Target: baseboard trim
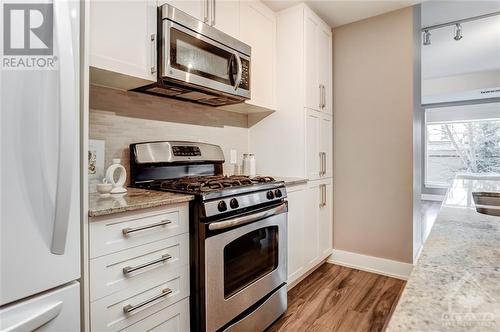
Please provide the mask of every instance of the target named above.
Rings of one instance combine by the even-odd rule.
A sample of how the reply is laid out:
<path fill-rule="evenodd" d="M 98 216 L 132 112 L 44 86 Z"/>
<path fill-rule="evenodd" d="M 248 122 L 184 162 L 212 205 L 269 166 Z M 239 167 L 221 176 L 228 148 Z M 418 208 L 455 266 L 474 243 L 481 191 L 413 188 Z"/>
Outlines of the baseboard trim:
<path fill-rule="evenodd" d="M 421 200 L 432 201 L 437 201 L 441 202 L 444 201 L 445 197 L 445 195 L 427 194 L 421 194 Z"/>
<path fill-rule="evenodd" d="M 370 256 L 360 254 L 341 250 L 333 250 L 332 255 L 327 259 L 327 263 L 339 265 L 379 274 L 403 280 L 407 280 L 413 268 L 412 264 L 392 260 Z"/>

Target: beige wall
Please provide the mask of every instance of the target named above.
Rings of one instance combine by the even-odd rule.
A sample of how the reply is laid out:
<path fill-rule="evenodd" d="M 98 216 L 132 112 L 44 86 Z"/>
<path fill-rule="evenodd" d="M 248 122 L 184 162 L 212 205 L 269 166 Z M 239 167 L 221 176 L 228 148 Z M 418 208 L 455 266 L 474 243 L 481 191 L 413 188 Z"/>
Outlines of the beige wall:
<path fill-rule="evenodd" d="M 412 263 L 413 157 L 413 43 L 413 16 L 412 7 L 400 10 L 347 25 L 334 29 L 333 48 L 334 98 L 334 248 L 408 263 Z"/>
<path fill-rule="evenodd" d="M 207 108 L 199 105 L 160 97 L 99 87 L 91 86 L 90 93 L 89 138 L 105 140 L 105 169 L 109 166 L 113 158 L 121 158 L 125 167 L 129 172 L 129 144 L 146 141 L 163 140 L 184 140 L 204 142 L 221 145 L 226 159 L 228 162 L 230 149 L 236 149 L 241 160 L 242 153 L 247 153 L 248 145 L 247 115 L 217 110 L 211 107 Z"/>

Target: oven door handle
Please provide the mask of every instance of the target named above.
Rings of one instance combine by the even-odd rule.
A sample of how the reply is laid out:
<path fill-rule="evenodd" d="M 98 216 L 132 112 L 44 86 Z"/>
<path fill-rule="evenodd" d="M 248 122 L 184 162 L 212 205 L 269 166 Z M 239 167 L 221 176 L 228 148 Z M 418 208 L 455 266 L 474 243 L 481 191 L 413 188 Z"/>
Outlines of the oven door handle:
<path fill-rule="evenodd" d="M 282 204 L 273 208 L 260 212 L 224 221 L 212 223 L 208 226 L 209 230 L 220 230 L 243 225 L 274 215 L 278 215 L 287 211 L 287 203 Z"/>

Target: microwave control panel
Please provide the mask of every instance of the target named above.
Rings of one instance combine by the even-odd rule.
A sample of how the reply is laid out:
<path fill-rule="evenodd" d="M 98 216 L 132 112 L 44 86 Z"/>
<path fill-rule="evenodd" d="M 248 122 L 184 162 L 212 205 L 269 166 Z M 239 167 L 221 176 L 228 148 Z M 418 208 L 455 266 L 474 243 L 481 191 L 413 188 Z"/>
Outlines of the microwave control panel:
<path fill-rule="evenodd" d="M 250 63 L 248 60 L 242 59 L 241 58 L 242 66 L 242 77 L 241 81 L 238 87 L 246 90 L 250 90 Z"/>

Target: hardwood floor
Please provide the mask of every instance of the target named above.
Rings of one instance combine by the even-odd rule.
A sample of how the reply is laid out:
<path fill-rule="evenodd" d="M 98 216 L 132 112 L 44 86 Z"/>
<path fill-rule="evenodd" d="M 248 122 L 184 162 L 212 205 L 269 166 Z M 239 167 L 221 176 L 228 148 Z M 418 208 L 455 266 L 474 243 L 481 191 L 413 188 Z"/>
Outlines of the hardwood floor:
<path fill-rule="evenodd" d="M 267 332 L 288 331 L 382 331 L 405 285 L 405 281 L 331 264 L 324 264 L 297 285 L 288 294 L 288 309 L 284 316 L 282 317 L 269 328 Z"/>

